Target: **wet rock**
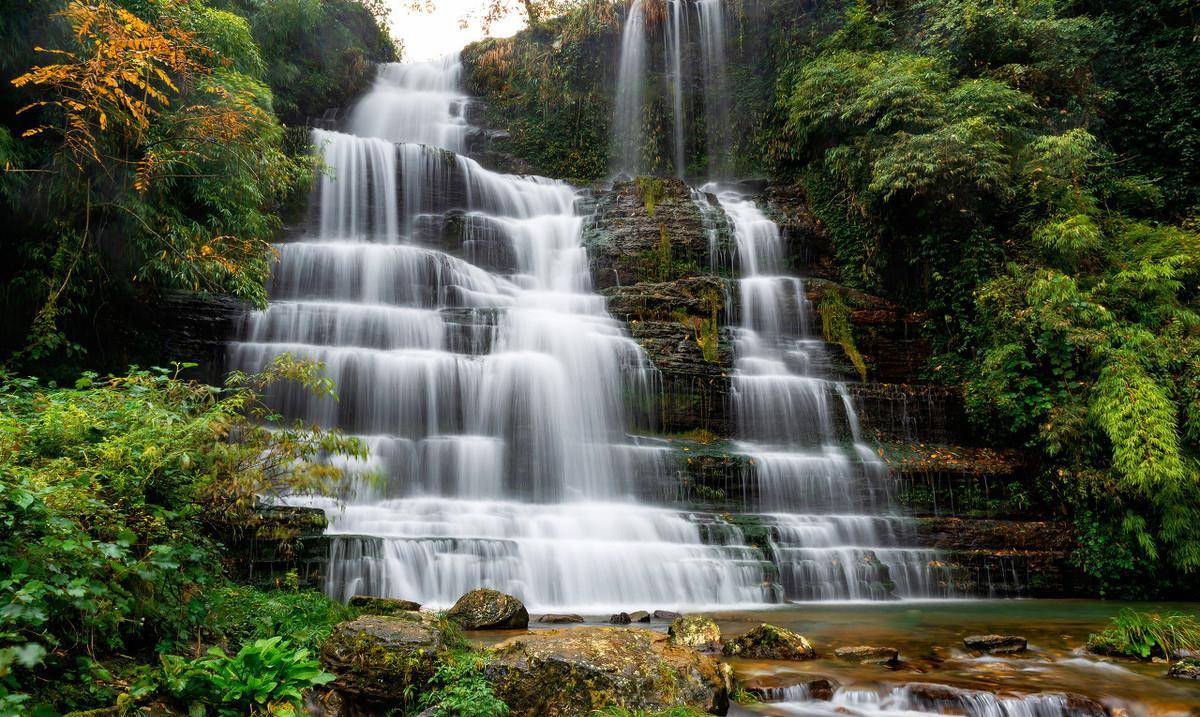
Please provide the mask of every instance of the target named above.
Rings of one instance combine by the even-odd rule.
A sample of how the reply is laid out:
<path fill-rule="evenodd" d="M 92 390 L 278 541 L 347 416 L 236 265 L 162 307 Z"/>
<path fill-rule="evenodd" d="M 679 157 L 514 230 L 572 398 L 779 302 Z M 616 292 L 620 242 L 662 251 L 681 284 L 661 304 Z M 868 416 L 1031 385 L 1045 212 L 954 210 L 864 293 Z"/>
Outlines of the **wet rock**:
<path fill-rule="evenodd" d="M 337 625 L 322 645 L 320 652 L 322 665 L 338 677 L 333 687 L 351 700 L 401 705 L 405 703 L 407 687 L 423 687 L 436 671 L 438 660 L 448 649 L 436 615 L 423 612 L 407 612 L 389 616 L 367 615 Z"/>
<path fill-rule="evenodd" d="M 528 627 L 529 616 L 525 607 L 517 598 L 495 590 L 483 588 L 471 591 L 462 596 L 446 614 L 446 617 L 459 624 L 464 630 L 510 629 L 524 629 Z"/>
<path fill-rule="evenodd" d="M 1021 636 L 988 634 L 971 636 L 964 638 L 963 642 L 966 647 L 972 650 L 989 654 L 1010 654 L 1024 651 L 1027 647 L 1027 640 Z"/>
<path fill-rule="evenodd" d="M 581 623 L 585 621 L 582 616 L 574 614 L 546 614 L 539 617 L 537 621 L 543 623 L 556 624 L 577 623 Z"/>
<path fill-rule="evenodd" d="M 837 681 L 827 677 L 806 676 L 799 683 L 795 680 L 800 676 L 770 675 L 740 681 L 741 687 L 761 700 L 767 702 L 790 701 L 823 700 L 827 701 L 832 699 L 835 692 L 840 686 Z"/>
<path fill-rule="evenodd" d="M 674 620 L 680 618 L 682 614 L 672 611 L 657 609 L 653 613 L 653 618 L 659 620 Z"/>
<path fill-rule="evenodd" d="M 631 622 L 643 623 L 647 623 L 651 622 L 651 617 L 649 612 L 643 610 L 640 610 L 629 613 L 629 618 Z"/>
<path fill-rule="evenodd" d="M 736 639 L 726 641 L 724 645 L 724 655 L 749 658 L 784 660 L 806 660 L 815 658 L 815 651 L 806 638 L 792 631 L 776 626 L 763 623 Z"/>
<path fill-rule="evenodd" d="M 349 599 L 349 606 L 369 615 L 393 615 L 404 612 L 418 611 L 421 605 L 414 601 L 390 598 L 385 598 L 362 595 L 355 595 Z"/>
<path fill-rule="evenodd" d="M 891 665 L 897 662 L 899 655 L 898 650 L 890 647 L 874 646 L 851 646 L 834 649 L 835 655 L 840 659 L 848 662 L 862 664 L 878 664 Z"/>
<path fill-rule="evenodd" d="M 668 628 L 669 639 L 674 644 L 701 650 L 716 650 L 720 647 L 721 635 L 719 627 L 712 619 L 701 615 L 689 615 L 676 618 Z"/>
<path fill-rule="evenodd" d="M 623 625 L 632 623 L 630 613 L 621 612 L 612 615 L 608 621 L 612 624 Z"/>
<path fill-rule="evenodd" d="M 1184 658 L 1172 664 L 1168 671 L 1167 675 L 1172 678 L 1185 679 L 1200 680 L 1200 659 L 1194 658 Z"/>
<path fill-rule="evenodd" d="M 688 707 L 705 712 L 724 714 L 728 706 L 729 677 L 716 661 L 693 650 L 670 644 L 667 636 L 644 629 L 572 628 L 538 631 L 506 640 L 495 647 L 484 672 L 495 693 L 509 705 L 512 717 L 582 717 L 604 707 L 621 707 L 631 710 L 658 711 L 675 707 Z"/>

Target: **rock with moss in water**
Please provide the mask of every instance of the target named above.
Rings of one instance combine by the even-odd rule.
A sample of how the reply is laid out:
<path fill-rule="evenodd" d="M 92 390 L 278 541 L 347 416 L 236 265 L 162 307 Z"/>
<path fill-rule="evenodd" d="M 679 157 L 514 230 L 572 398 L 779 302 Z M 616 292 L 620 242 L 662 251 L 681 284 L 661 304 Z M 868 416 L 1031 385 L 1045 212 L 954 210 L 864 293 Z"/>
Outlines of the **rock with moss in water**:
<path fill-rule="evenodd" d="M 431 612 L 404 612 L 389 616 L 367 615 L 337 625 L 321 646 L 321 664 L 338 678 L 333 687 L 354 703 L 405 704 L 407 688 L 421 689 L 434 674 L 440 661 L 448 652 L 452 640 L 445 625 Z"/>
<path fill-rule="evenodd" d="M 972 650 L 988 654 L 1011 654 L 1025 651 L 1027 647 L 1027 640 L 1023 637 L 1012 635 L 1005 635 L 990 634 L 986 635 L 975 635 L 964 638 L 963 642 L 966 647 Z"/>
<path fill-rule="evenodd" d="M 700 650 L 716 650 L 720 648 L 721 635 L 719 627 L 711 618 L 701 615 L 687 615 L 674 620 L 668 627 L 668 635 L 673 644 Z"/>
<path fill-rule="evenodd" d="M 483 588 L 470 591 L 462 596 L 446 613 L 446 617 L 455 622 L 466 630 L 517 629 L 527 629 L 529 621 L 529 615 L 523 603 L 515 597 L 495 590 Z"/>
<path fill-rule="evenodd" d="M 837 657 L 843 661 L 860 664 L 873 664 L 894 665 L 898 660 L 899 654 L 897 649 L 889 647 L 877 646 L 851 646 L 837 648 L 834 652 Z"/>
<path fill-rule="evenodd" d="M 1172 664 L 1167 673 L 1169 677 L 1180 679 L 1200 680 L 1200 659 L 1196 658 L 1183 658 Z"/>
<path fill-rule="evenodd" d="M 597 709 L 612 708 L 654 712 L 674 708 L 687 708 L 724 715 L 729 703 L 730 679 L 728 670 L 715 660 L 691 649 L 672 644 L 664 634 L 640 628 L 583 627 L 537 631 L 506 640 L 494 648 L 484 671 L 495 694 L 509 705 L 511 717 L 571 717 L 592 715 Z"/>
<path fill-rule="evenodd" d="M 348 604 L 362 613 L 370 615 L 393 615 L 404 612 L 418 611 L 421 607 L 419 603 L 407 600 L 360 595 L 351 596 Z"/>
<path fill-rule="evenodd" d="M 815 658 L 815 650 L 806 638 L 792 631 L 777 626 L 763 623 L 739 637 L 724 643 L 724 654 L 728 656 L 761 659 L 784 660 L 806 660 Z"/>

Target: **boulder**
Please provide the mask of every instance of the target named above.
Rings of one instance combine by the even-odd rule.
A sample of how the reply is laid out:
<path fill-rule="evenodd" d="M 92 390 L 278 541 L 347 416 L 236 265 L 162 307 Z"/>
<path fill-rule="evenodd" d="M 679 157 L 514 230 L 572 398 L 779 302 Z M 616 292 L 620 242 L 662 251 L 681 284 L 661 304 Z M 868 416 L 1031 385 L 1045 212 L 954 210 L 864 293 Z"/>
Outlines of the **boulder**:
<path fill-rule="evenodd" d="M 659 620 L 665 620 L 672 621 L 683 616 L 679 613 L 672 611 L 657 609 L 653 613 L 653 618 Z"/>
<path fill-rule="evenodd" d="M 721 637 L 719 626 L 710 618 L 700 615 L 689 615 L 675 619 L 668 628 L 669 639 L 674 644 L 701 650 L 719 650 Z"/>
<path fill-rule="evenodd" d="M 651 617 L 649 612 L 643 610 L 640 610 L 629 613 L 630 622 L 647 623 L 651 622 Z"/>
<path fill-rule="evenodd" d="M 629 613 L 621 612 L 612 615 L 609 620 L 610 623 L 619 625 L 630 624 L 632 620 Z"/>
<path fill-rule="evenodd" d="M 446 613 L 446 617 L 457 623 L 465 630 L 524 629 L 528 628 L 529 616 L 524 605 L 515 597 L 495 590 L 483 588 L 470 591 L 461 597 Z"/>
<path fill-rule="evenodd" d="M 376 615 L 393 615 L 404 612 L 419 611 L 420 603 L 408 600 L 376 597 L 363 595 L 355 595 L 349 599 L 349 606 L 358 610 L 363 614 Z"/>
<path fill-rule="evenodd" d="M 764 623 L 735 639 L 726 641 L 724 645 L 724 654 L 728 656 L 763 659 L 786 660 L 806 660 L 815 658 L 815 651 L 806 638 L 787 629 Z"/>
<path fill-rule="evenodd" d="M 407 612 L 389 616 L 367 615 L 337 625 L 322 645 L 320 652 L 322 665 L 338 677 L 332 687 L 352 700 L 400 705 L 405 703 L 405 691 L 407 687 L 422 688 L 435 673 L 439 659 L 448 650 L 443 631 L 435 615 L 423 612 Z"/>
<path fill-rule="evenodd" d="M 835 654 L 839 659 L 849 662 L 861 664 L 878 664 L 891 665 L 897 662 L 899 655 L 898 650 L 894 648 L 878 646 L 851 646 L 834 649 Z"/>
<path fill-rule="evenodd" d="M 484 670 L 494 692 L 509 705 L 511 717 L 584 717 L 601 708 L 619 707 L 634 711 L 658 711 L 680 706 L 723 715 L 728 707 L 730 684 L 728 673 L 718 662 L 691 649 L 671 644 L 665 635 L 641 628 L 584 627 L 538 631 L 512 638 L 496 645 Z"/>
<path fill-rule="evenodd" d="M 1180 679 L 1185 679 L 1200 680 L 1200 659 L 1194 658 L 1183 658 L 1172 664 L 1167 673 L 1169 677 Z"/>
<path fill-rule="evenodd" d="M 1027 640 L 1023 637 L 1012 635 L 1005 635 L 989 634 L 964 637 L 963 643 L 966 647 L 975 651 L 990 654 L 1010 654 L 1025 651 L 1027 647 Z"/>
<path fill-rule="evenodd" d="M 555 624 L 578 623 L 586 621 L 582 616 L 574 614 L 546 614 L 539 617 L 537 621 L 543 623 Z"/>

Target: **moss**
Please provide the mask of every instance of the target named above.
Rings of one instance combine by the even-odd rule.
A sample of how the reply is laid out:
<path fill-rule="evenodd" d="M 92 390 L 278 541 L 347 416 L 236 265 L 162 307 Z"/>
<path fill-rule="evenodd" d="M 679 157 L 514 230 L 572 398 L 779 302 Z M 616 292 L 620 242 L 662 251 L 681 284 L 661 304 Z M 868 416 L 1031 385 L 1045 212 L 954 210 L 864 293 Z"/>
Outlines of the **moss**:
<path fill-rule="evenodd" d="M 825 340 L 840 346 L 858 373 L 861 379 L 865 381 L 867 377 L 867 369 L 864 359 L 855 344 L 852 325 L 850 319 L 851 311 L 840 291 L 829 290 L 824 296 L 818 308 L 822 324 L 822 332 Z"/>
<path fill-rule="evenodd" d="M 659 201 L 666 196 L 666 185 L 662 178 L 642 176 L 635 179 L 635 190 L 649 216 L 653 217 L 655 208 Z"/>

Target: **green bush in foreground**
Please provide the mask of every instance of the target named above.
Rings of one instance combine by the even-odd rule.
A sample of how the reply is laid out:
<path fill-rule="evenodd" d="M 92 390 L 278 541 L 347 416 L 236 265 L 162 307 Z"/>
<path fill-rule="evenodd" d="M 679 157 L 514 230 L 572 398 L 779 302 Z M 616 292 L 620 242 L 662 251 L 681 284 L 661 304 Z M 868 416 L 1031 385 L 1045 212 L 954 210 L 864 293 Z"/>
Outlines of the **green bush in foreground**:
<path fill-rule="evenodd" d="M 1095 653 L 1141 658 L 1162 657 L 1173 660 L 1183 652 L 1200 652 L 1200 622 L 1194 616 L 1178 613 L 1161 614 L 1140 612 L 1125 607 L 1112 619 L 1110 626 L 1098 633 L 1090 635 L 1087 641 L 1087 648 Z"/>

